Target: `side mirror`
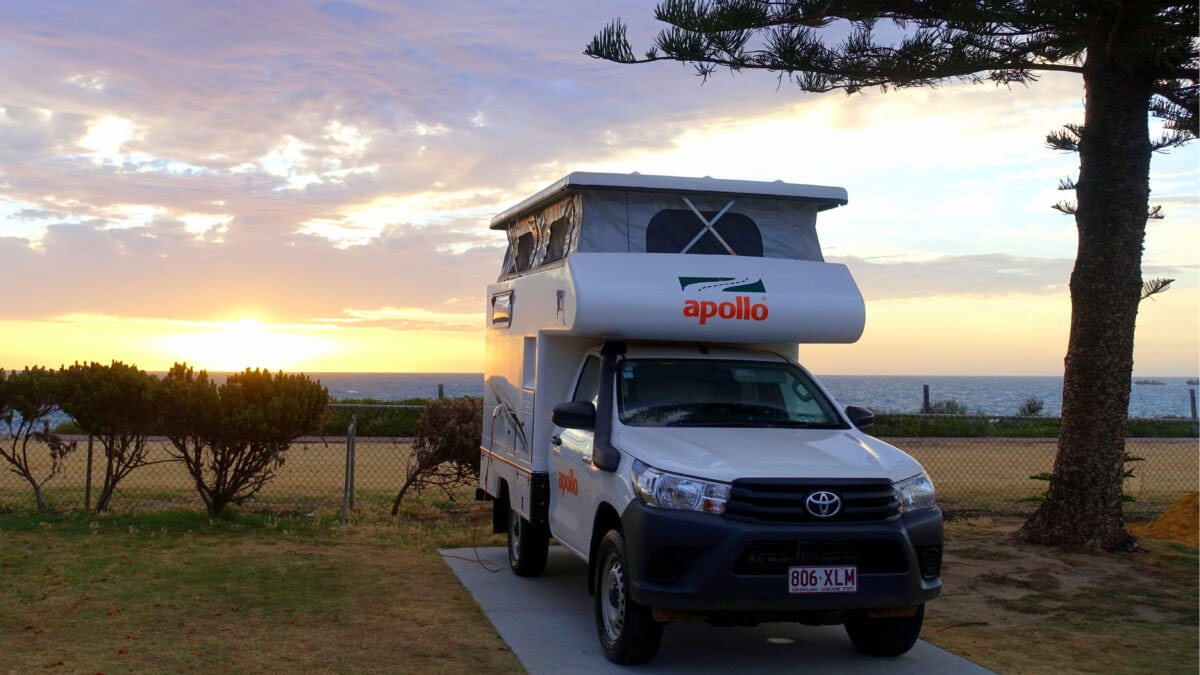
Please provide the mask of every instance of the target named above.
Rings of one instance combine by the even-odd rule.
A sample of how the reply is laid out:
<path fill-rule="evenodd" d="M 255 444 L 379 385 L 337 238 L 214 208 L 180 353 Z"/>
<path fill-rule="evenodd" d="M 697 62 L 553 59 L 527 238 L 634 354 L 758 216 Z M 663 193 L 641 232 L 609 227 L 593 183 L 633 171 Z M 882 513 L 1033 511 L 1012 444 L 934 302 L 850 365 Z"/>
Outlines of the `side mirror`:
<path fill-rule="evenodd" d="M 858 428 L 863 429 L 872 425 L 874 416 L 872 412 L 864 407 L 856 406 L 847 406 L 844 411 L 852 424 Z"/>
<path fill-rule="evenodd" d="M 565 402 L 557 405 L 553 408 L 551 415 L 551 421 L 559 427 L 584 430 L 594 430 L 596 421 L 596 408 L 591 402 Z"/>

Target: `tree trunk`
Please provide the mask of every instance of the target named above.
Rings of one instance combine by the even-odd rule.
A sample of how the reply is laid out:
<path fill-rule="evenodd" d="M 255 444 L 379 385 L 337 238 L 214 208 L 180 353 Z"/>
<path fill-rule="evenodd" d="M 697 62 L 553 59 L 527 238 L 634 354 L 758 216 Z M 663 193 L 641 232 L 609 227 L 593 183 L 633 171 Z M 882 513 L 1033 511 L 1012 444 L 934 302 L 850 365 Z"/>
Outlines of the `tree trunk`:
<path fill-rule="evenodd" d="M 1112 550 L 1131 548 L 1135 540 L 1125 531 L 1122 512 L 1126 423 L 1133 364 L 1134 330 L 1141 289 L 1141 258 L 1147 218 L 1151 148 L 1146 117 L 1153 78 L 1106 55 L 1104 44 L 1089 46 L 1084 67 L 1086 113 L 1079 146 L 1080 172 L 1077 187 L 1078 252 L 1070 283 L 1072 307 L 1071 327 L 1065 363 L 1061 433 L 1053 473 L 1046 499 L 1017 534 L 1022 539 L 1039 544 L 1094 546 Z"/>

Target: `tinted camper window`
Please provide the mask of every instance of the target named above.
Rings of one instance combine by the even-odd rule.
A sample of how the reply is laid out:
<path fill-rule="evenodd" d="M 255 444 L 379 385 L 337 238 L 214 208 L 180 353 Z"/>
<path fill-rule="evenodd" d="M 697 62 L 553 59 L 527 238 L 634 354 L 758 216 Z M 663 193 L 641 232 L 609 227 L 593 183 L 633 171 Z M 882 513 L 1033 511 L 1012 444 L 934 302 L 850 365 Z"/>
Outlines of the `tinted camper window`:
<path fill-rule="evenodd" d="M 646 251 L 653 253 L 682 253 L 721 255 L 729 255 L 729 251 L 705 226 L 692 211 L 683 209 L 665 209 L 654 215 L 648 225 L 646 235 Z M 759 257 L 763 256 L 762 238 L 756 223 L 745 215 L 727 212 L 713 226 L 736 255 Z M 710 222 L 719 214 L 715 211 L 702 211 L 704 218 Z M 701 233 L 700 239 L 689 247 L 690 243 Z"/>
<path fill-rule="evenodd" d="M 601 368 L 602 363 L 600 358 L 593 356 L 588 356 L 578 382 L 572 401 L 577 402 L 586 402 L 597 403 Z"/>
<path fill-rule="evenodd" d="M 513 272 L 522 272 L 527 270 L 531 267 L 533 260 L 535 248 L 535 240 L 533 232 L 527 232 L 517 237 L 516 244 Z"/>
<path fill-rule="evenodd" d="M 546 249 L 542 263 L 543 264 L 559 260 L 565 256 L 567 248 L 570 220 L 565 216 L 554 221 L 549 227 L 549 235 Z"/>

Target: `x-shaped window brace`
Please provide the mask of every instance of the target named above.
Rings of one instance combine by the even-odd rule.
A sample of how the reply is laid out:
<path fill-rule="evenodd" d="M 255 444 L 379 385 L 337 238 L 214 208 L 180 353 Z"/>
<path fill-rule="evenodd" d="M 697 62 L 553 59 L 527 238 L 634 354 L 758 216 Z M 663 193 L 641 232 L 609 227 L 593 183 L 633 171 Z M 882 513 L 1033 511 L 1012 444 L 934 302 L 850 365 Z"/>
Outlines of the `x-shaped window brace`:
<path fill-rule="evenodd" d="M 732 248 L 715 229 L 714 225 L 734 204 L 736 200 L 730 200 L 711 221 L 705 219 L 702 214 L 687 197 L 682 197 L 683 200 L 704 226 L 686 246 L 682 249 L 681 253 L 687 253 L 704 235 L 706 231 L 711 233 L 728 252 L 731 255 L 738 255 Z"/>

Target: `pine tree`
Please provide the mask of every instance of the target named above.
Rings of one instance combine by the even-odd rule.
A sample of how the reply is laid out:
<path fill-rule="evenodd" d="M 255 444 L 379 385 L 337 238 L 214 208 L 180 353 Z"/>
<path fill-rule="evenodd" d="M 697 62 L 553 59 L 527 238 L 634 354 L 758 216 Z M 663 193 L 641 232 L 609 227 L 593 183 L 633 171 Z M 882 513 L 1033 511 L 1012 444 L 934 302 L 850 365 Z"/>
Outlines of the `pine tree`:
<path fill-rule="evenodd" d="M 1048 135 L 1050 147 L 1080 154 L 1079 176 L 1061 187 L 1075 190 L 1076 202 L 1058 205 L 1075 219 L 1079 244 L 1070 284 L 1072 319 L 1064 375 L 1062 428 L 1048 496 L 1019 532 L 1025 540 L 1047 544 L 1083 544 L 1118 550 L 1134 545 L 1125 529 L 1121 509 L 1126 419 L 1132 375 L 1135 320 L 1143 289 L 1141 262 L 1147 220 L 1160 214 L 1149 206 L 1149 171 L 1152 152 L 1191 141 L 1198 133 L 1197 109 L 1198 75 L 1198 3 L 1119 0 L 663 0 L 655 10 L 655 18 L 668 24 L 642 56 L 635 55 L 620 19 L 609 23 L 586 48 L 586 55 L 626 64 L 668 60 L 692 64 L 703 78 L 720 69 L 769 71 L 809 92 L 933 86 L 946 81 L 1028 83 L 1047 70 L 1080 74 L 1085 94 L 1085 120 Z M 1163 136 L 1150 138 L 1149 116 L 1162 120 Z"/>

